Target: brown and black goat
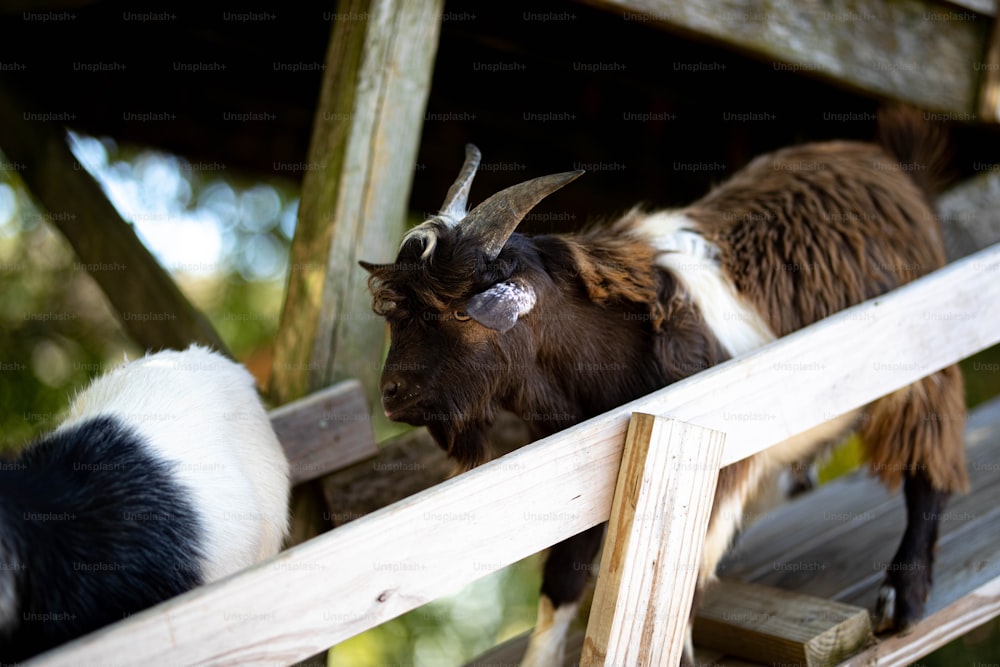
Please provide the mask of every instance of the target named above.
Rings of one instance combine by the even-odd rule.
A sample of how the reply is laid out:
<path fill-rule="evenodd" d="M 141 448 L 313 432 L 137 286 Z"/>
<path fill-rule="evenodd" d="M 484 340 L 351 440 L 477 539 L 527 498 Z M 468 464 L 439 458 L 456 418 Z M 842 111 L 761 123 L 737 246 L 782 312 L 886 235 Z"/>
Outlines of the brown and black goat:
<path fill-rule="evenodd" d="M 383 408 L 390 419 L 425 426 L 463 470 L 490 458 L 486 432 L 500 408 L 525 417 L 534 437 L 544 437 L 906 283 L 944 264 L 940 226 L 929 202 L 927 177 L 940 163 L 942 136 L 915 114 L 900 113 L 881 132 L 881 145 L 857 142 L 814 143 L 762 155 L 688 208 L 647 213 L 633 210 L 608 227 L 571 235 L 524 236 L 514 232 L 521 219 L 543 198 L 578 177 L 582 171 L 546 176 L 506 188 L 467 212 L 467 198 L 481 154 L 469 145 L 463 168 L 440 213 L 405 235 L 394 264 L 367 265 L 375 310 L 387 319 L 392 340 L 381 382 Z M 879 593 L 875 614 L 878 630 L 902 630 L 921 617 L 929 591 L 938 517 L 949 494 L 967 487 L 963 442 L 964 402 L 960 371 L 954 366 L 722 470 L 700 570 L 699 587 L 706 585 L 740 528 L 742 511 L 790 465 L 806 461 L 857 429 L 874 473 L 891 488 L 903 483 L 907 513 L 905 532 Z M 553 547 L 545 564 L 538 622 L 524 664 L 557 665 L 604 528 L 596 527 Z"/>

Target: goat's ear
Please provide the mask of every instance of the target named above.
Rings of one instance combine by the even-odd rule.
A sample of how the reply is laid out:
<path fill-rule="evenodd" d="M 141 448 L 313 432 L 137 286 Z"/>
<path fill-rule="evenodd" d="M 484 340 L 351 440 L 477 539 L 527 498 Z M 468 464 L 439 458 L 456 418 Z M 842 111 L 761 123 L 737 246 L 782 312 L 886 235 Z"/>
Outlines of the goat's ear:
<path fill-rule="evenodd" d="M 530 285 L 519 281 L 510 281 L 497 284 L 471 298 L 467 307 L 467 314 L 484 326 L 504 333 L 513 327 L 519 318 L 532 310 L 536 300 L 535 292 Z"/>
<path fill-rule="evenodd" d="M 370 274 L 376 270 L 386 265 L 379 265 L 370 263 L 363 260 L 359 260 L 358 264 L 367 272 Z"/>

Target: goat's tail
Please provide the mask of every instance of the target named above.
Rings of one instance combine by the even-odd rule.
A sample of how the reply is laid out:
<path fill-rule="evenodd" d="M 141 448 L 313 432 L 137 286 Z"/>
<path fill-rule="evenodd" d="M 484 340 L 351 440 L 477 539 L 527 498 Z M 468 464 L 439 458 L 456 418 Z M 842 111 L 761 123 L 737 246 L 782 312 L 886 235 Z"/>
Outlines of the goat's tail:
<path fill-rule="evenodd" d="M 924 113 L 916 108 L 900 104 L 890 104 L 879 109 L 877 121 L 877 142 L 893 157 L 899 162 L 900 168 L 906 171 L 931 201 L 942 190 L 948 179 L 946 172 L 951 156 L 948 133 L 942 122 L 928 119 Z"/>

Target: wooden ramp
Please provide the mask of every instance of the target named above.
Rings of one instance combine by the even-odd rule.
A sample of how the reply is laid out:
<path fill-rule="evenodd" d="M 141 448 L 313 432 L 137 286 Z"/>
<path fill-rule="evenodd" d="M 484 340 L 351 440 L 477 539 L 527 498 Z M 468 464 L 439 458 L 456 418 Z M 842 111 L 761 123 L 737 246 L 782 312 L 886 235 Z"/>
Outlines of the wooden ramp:
<path fill-rule="evenodd" d="M 738 582 L 748 582 L 869 609 L 873 606 L 886 564 L 890 562 L 904 528 L 904 506 L 900 492 L 890 493 L 863 470 L 824 486 L 759 518 L 740 539 L 736 549 L 720 566 L 721 586 L 743 591 Z M 941 520 L 939 549 L 935 566 L 935 583 L 925 618 L 905 636 L 880 637 L 841 665 L 907 665 L 1000 613 L 1000 398 L 971 412 L 966 435 L 972 492 L 951 499 Z M 720 618 L 733 617 L 733 607 L 723 604 L 724 595 L 709 595 L 696 630 L 696 646 L 718 632 L 717 627 L 705 630 Z M 503 644 L 470 664 L 479 667 L 516 663 L 524 649 L 527 637 L 520 637 Z M 698 646 L 698 665 L 734 666 L 759 664 L 706 646 Z M 577 665 L 583 637 L 582 631 L 570 639 L 566 665 Z M 791 641 L 804 641 L 793 636 L 774 639 L 774 662 Z M 748 632 L 745 644 L 759 650 L 758 642 Z M 734 622 L 727 639 L 741 631 Z M 788 604 L 776 606 L 796 614 Z"/>
<path fill-rule="evenodd" d="M 895 551 L 905 522 L 901 493 L 891 494 L 863 471 L 824 486 L 804 498 L 775 510 L 748 530 L 730 559 L 721 566 L 719 575 L 871 608 L 884 572 Z M 848 661 L 847 665 L 886 664 L 907 664 L 1000 614 L 1000 411 L 1000 400 L 994 400 L 971 413 L 966 436 L 972 490 L 968 495 L 951 498 L 941 519 L 939 545 L 935 567 L 935 581 L 925 617 L 906 637 L 887 637 Z"/>

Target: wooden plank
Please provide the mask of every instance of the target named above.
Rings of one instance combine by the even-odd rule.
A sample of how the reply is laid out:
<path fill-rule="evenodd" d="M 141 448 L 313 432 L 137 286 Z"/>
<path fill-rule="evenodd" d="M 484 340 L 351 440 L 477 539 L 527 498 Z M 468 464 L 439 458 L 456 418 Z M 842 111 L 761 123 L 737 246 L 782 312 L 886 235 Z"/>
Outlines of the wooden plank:
<path fill-rule="evenodd" d="M 941 221 L 949 260 L 953 261 L 1000 241 L 1000 163 L 974 163 L 973 167 L 981 173 L 950 188 L 938 198 L 937 207 Z"/>
<path fill-rule="evenodd" d="M 292 483 L 296 485 L 377 455 L 378 449 L 370 419 L 370 413 L 360 383 L 355 380 L 348 380 L 271 411 L 269 415 L 274 429 L 289 461 Z"/>
<path fill-rule="evenodd" d="M 990 20 L 976 13 L 922 0 L 806 0 L 792 3 L 761 0 L 587 0 L 591 4 L 622 14 L 625 20 L 647 22 L 674 31 L 723 44 L 735 50 L 774 63 L 774 68 L 807 74 L 873 95 L 909 102 L 963 120 L 975 120 L 978 74 L 972 61 L 985 51 Z M 926 53 L 935 53 L 934 59 L 928 59 Z"/>
<path fill-rule="evenodd" d="M 737 565 L 724 568 L 727 576 L 742 574 L 754 582 L 847 602 L 861 606 L 870 606 L 883 576 L 884 565 L 889 562 L 902 535 L 905 519 L 903 498 L 898 493 L 891 497 L 877 481 L 860 472 L 846 479 L 826 485 L 808 496 L 776 511 L 766 524 L 750 527 L 737 546 Z M 989 445 L 976 444 L 976 429 L 969 428 L 969 469 L 973 493 L 951 498 L 940 525 L 938 557 L 934 591 L 928 603 L 929 613 L 955 600 L 949 588 L 956 586 L 969 590 L 969 584 L 985 583 L 987 575 L 975 569 L 982 555 L 990 553 L 990 543 L 998 540 L 994 530 L 979 531 L 993 520 L 1000 520 L 1000 466 L 996 465 L 1000 424 L 996 424 Z M 797 535 L 825 528 L 833 524 L 825 539 L 796 540 Z M 872 499 L 882 503 L 887 497 L 889 502 L 887 511 L 871 512 Z M 854 506 L 832 505 L 837 497 L 854 498 Z M 783 534 L 774 533 L 774 524 L 783 528 Z M 847 524 L 838 524 L 846 514 Z M 846 525 L 847 532 L 838 529 Z"/>
<path fill-rule="evenodd" d="M 708 589 L 694 625 L 694 640 L 696 644 L 742 658 L 767 664 L 794 664 L 809 667 L 834 665 L 858 652 L 874 640 L 869 613 L 864 608 L 784 590 L 729 580 L 722 580 Z"/>
<path fill-rule="evenodd" d="M 728 578 L 782 585 L 778 580 L 765 578 L 789 563 L 813 562 L 819 554 L 827 553 L 828 545 L 859 542 L 856 532 L 863 523 L 884 520 L 892 526 L 891 530 L 880 538 L 890 556 L 901 534 L 901 523 L 904 519 L 902 498 L 899 493 L 893 493 L 871 478 L 867 471 L 861 470 L 819 488 L 802 498 L 775 508 L 762 517 L 749 517 L 744 532 L 730 555 L 720 565 L 719 574 Z M 966 506 L 1000 483 L 995 451 L 986 445 L 1000 427 L 1000 399 L 979 407 L 970 413 L 966 426 L 966 450 L 973 495 L 954 498 L 949 505 L 949 511 L 966 512 Z M 818 581 L 815 573 L 802 573 L 802 578 Z M 825 558 L 831 570 L 841 566 Z M 942 535 L 946 536 L 952 524 L 947 524 Z M 852 569 L 856 564 L 842 564 L 845 569 Z M 833 594 L 811 591 L 815 594 Z"/>
<path fill-rule="evenodd" d="M 975 499 L 965 506 L 948 508 L 941 524 L 941 534 L 935 559 L 935 573 L 934 586 L 926 606 L 926 615 L 936 614 L 974 588 L 987 583 L 1000 573 L 1000 565 L 996 555 L 1000 546 L 995 528 L 1000 521 L 1000 508 L 997 504 L 996 488 L 1000 483 L 994 482 L 987 495 L 973 494 Z M 882 582 L 885 568 L 888 564 L 901 537 L 903 522 L 901 517 L 898 522 L 886 524 L 881 531 L 869 531 L 880 541 L 873 543 L 861 535 L 861 551 L 856 547 L 852 557 L 830 561 L 829 575 L 814 577 L 807 586 L 813 589 L 817 584 L 829 590 L 831 598 L 869 608 L 875 604 L 877 589 Z M 855 577 L 843 577 L 838 570 L 842 567 L 854 571 Z"/>
<path fill-rule="evenodd" d="M 891 512 L 872 516 L 868 510 L 871 499 L 885 497 L 880 484 L 859 474 L 832 483 L 777 510 L 763 523 L 749 529 L 738 547 L 744 561 L 754 561 L 757 565 L 742 564 L 733 570 L 757 571 L 756 581 L 825 596 L 870 609 L 883 576 L 880 565 L 890 559 L 901 536 L 904 518 L 902 498 L 896 493 Z M 999 614 L 1000 537 L 994 528 L 1000 520 L 1000 466 L 996 463 L 1000 454 L 1000 398 L 973 410 L 967 423 L 966 436 L 972 492 L 952 499 L 944 513 L 935 567 L 935 582 L 924 619 L 906 636 L 881 638 L 878 644 L 846 662 L 851 665 L 907 665 Z M 849 541 L 834 533 L 827 542 L 813 542 L 804 548 L 796 544 L 796 534 L 827 523 L 822 519 L 834 498 L 851 495 L 857 504 L 843 510 L 854 515 Z M 773 534 L 771 523 L 780 524 L 784 530 L 784 539 Z M 786 554 L 780 560 L 772 557 L 775 550 Z"/>
<path fill-rule="evenodd" d="M 285 301 L 276 338 L 270 392 L 273 403 L 284 404 L 340 380 L 359 379 L 370 402 L 377 399 L 377 383 L 385 333 L 384 322 L 371 312 L 365 272 L 358 266 L 357 259 L 388 260 L 402 231 L 438 37 L 443 0 L 339 0 L 334 14 L 344 19 L 334 21 L 310 143 L 295 234 L 291 248 Z M 293 521 L 290 543 L 297 544 L 331 527 L 322 497 L 328 485 L 318 482 L 297 487 L 291 498 Z"/>
<path fill-rule="evenodd" d="M 830 417 L 831 411 L 888 391 L 994 343 L 1000 332 L 1000 281 L 980 267 L 1000 261 L 1000 248 L 992 248 L 963 260 L 892 293 L 839 314 L 750 355 L 729 362 L 530 445 L 292 549 L 238 575 L 191 592 L 64 647 L 38 664 L 75 665 L 116 661 L 127 654 L 133 662 L 216 662 L 220 664 L 259 664 L 300 659 L 455 590 L 483 576 L 487 562 L 492 572 L 608 519 L 627 417 L 631 412 L 692 415 L 704 425 L 729 424 L 725 451 L 745 456 Z M 766 427 L 731 415 L 747 409 L 774 412 Z M 872 349 L 882 351 L 881 363 L 893 364 L 887 372 L 872 372 Z M 824 372 L 787 373 L 789 362 Z"/>
<path fill-rule="evenodd" d="M 885 638 L 869 649 L 842 663 L 844 667 L 865 667 L 876 664 L 882 667 L 911 664 L 947 643 L 966 634 L 972 629 L 1000 615 L 1000 575 L 970 593 L 965 595 L 938 612 L 928 616 L 918 623 L 905 635 Z"/>
<path fill-rule="evenodd" d="M 751 579 L 756 582 L 868 607 L 873 603 L 878 586 L 901 538 L 905 522 L 903 502 L 898 496 L 891 511 L 875 518 L 868 519 L 862 497 L 852 513 L 859 517 L 851 524 L 850 539 L 834 534 L 829 540 L 814 542 L 804 549 L 794 545 L 794 539 L 781 540 L 790 546 L 787 554 L 771 560 L 758 557 L 750 543 L 740 550 L 760 565 Z M 939 550 L 934 591 L 928 603 L 928 612 L 933 611 L 951 599 L 950 585 L 962 585 L 974 578 L 964 569 L 975 566 L 962 564 L 977 559 L 995 538 L 991 532 L 984 543 L 976 534 L 977 528 L 992 518 L 1000 519 L 1000 510 L 996 509 L 1000 496 L 1000 479 L 995 477 L 975 494 L 959 498 L 948 506 L 940 528 Z M 823 523 L 822 504 L 807 503 L 813 514 L 809 523 Z M 799 527 L 802 523 L 783 522 L 791 536 L 795 533 L 789 526 Z M 832 488 L 844 491 L 839 485 Z"/>
<path fill-rule="evenodd" d="M 894 511 L 877 520 L 860 522 L 852 532 L 850 540 L 841 539 L 818 545 L 806 552 L 773 562 L 772 572 L 756 581 L 868 607 L 872 607 L 879 586 L 903 533 L 905 522 L 902 498 Z M 963 502 L 951 504 L 943 515 L 947 518 L 941 522 L 935 569 L 935 585 L 927 604 L 927 613 L 932 613 L 955 598 L 954 588 L 985 582 L 990 575 L 977 565 L 987 560 L 993 562 L 991 551 L 999 546 L 991 525 L 1000 522 L 1000 483 L 994 481 L 987 491 L 978 493 Z"/>
<path fill-rule="evenodd" d="M 1000 280 L 996 280 L 996 267 L 1000 265 L 1000 246 L 993 246 L 911 283 L 899 289 L 836 314 L 816 326 L 798 331 L 740 358 L 739 374 L 728 364 L 718 366 L 617 409 L 658 413 L 728 433 L 722 464 L 727 465 L 758 452 L 776 438 L 786 438 L 839 415 L 864 406 L 879 397 L 957 361 L 969 353 L 958 350 L 981 350 L 1000 342 Z M 569 429 L 590 430 L 596 421 Z M 643 409 L 647 404 L 657 404 L 656 410 Z M 667 399 L 665 393 L 677 393 Z"/>
<path fill-rule="evenodd" d="M 616 484 L 609 525 L 581 657 L 581 665 L 677 665 L 684 650 L 691 607 L 700 568 L 701 552 L 712 508 L 725 434 L 647 414 L 632 414 Z"/>
<path fill-rule="evenodd" d="M 292 244 L 287 292 L 275 348 L 272 397 L 278 404 L 297 398 L 335 381 L 352 378 L 360 380 L 370 400 L 375 400 L 385 329 L 383 321 L 371 312 L 366 273 L 357 265 L 358 260 L 391 261 L 402 233 L 438 38 L 443 0 L 340 0 L 336 15 L 351 18 L 334 21 L 318 108 L 315 118 L 295 236 Z"/>
<path fill-rule="evenodd" d="M 337 471 L 324 479 L 324 496 L 334 525 L 342 525 L 438 484 L 453 474 L 455 464 L 434 441 L 426 429 L 414 429 L 399 437 L 380 443 L 376 456 Z M 523 421 L 509 413 L 501 412 L 488 435 L 496 459 L 530 442 L 531 438 Z"/>
<path fill-rule="evenodd" d="M 879 484 L 873 484 L 867 473 L 858 473 L 837 481 L 838 492 L 828 492 L 829 485 L 815 490 L 811 494 L 822 494 L 824 502 L 819 506 L 797 502 L 774 508 L 762 517 L 747 516 L 745 527 L 750 529 L 737 542 L 732 553 L 719 565 L 719 574 L 728 578 L 757 581 L 775 571 L 775 564 L 800 559 L 799 554 L 835 539 L 844 539 L 852 535 L 859 523 L 898 509 L 902 501 Z M 797 525 L 797 530 L 792 532 L 786 527 L 790 524 Z"/>
<path fill-rule="evenodd" d="M 142 244 L 131 225 L 125 221 L 105 195 L 100 184 L 78 162 L 69 148 L 62 123 L 33 119 L 37 114 L 6 87 L 0 87 L 0 147 L 8 159 L 19 165 L 18 173 L 45 212 L 45 218 L 66 237 L 83 265 L 107 297 L 125 332 L 142 347 L 153 350 L 186 348 L 192 343 L 202 343 L 230 356 L 227 348 L 206 317 L 190 303 L 168 273 Z"/>

